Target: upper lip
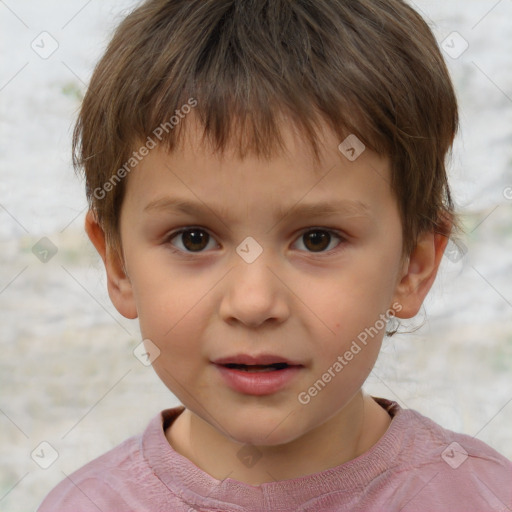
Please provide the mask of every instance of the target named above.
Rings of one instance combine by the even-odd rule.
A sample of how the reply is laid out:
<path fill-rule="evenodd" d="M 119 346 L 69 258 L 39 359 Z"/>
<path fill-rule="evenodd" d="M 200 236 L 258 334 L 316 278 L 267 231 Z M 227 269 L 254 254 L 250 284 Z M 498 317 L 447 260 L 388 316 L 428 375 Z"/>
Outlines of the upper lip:
<path fill-rule="evenodd" d="M 302 364 L 296 361 L 294 361 L 278 355 L 270 354 L 251 355 L 245 354 L 237 354 L 235 355 L 221 358 L 211 361 L 215 364 L 221 365 L 232 364 L 255 365 L 267 365 L 279 363 L 285 363 L 291 366 L 302 366 Z"/>

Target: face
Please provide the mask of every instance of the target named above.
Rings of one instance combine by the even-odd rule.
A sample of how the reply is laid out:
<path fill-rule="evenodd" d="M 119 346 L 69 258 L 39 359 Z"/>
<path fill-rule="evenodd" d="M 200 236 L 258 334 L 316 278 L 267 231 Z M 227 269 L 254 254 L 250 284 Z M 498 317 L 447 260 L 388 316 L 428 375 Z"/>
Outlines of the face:
<path fill-rule="evenodd" d="M 396 302 L 395 289 L 402 276 L 402 237 L 400 217 L 390 186 L 389 161 L 366 149 L 353 163 L 338 150 L 339 139 L 325 130 L 321 165 L 316 165 L 305 144 L 292 130 L 284 130 L 287 151 L 267 161 L 248 156 L 242 160 L 227 152 L 223 158 L 200 144 L 197 132 L 190 128 L 180 149 L 170 154 L 157 147 L 130 174 L 121 214 L 121 237 L 130 298 L 139 318 L 143 338 L 151 340 L 161 352 L 152 364 L 160 378 L 188 409 L 225 436 L 242 443 L 275 445 L 293 441 L 340 412 L 360 389 L 375 363 L 385 330 L 385 315 Z M 213 361 L 228 361 L 239 355 L 254 356 L 271 355 L 261 363 L 289 362 L 284 370 L 254 369 L 259 371 L 231 370 Z"/>

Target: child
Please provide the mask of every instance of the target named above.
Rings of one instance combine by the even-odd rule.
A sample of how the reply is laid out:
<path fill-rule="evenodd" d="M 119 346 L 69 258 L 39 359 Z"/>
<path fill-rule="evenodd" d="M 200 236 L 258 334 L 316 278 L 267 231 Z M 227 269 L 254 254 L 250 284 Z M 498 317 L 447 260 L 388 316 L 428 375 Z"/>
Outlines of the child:
<path fill-rule="evenodd" d="M 147 0 L 122 22 L 91 79 L 74 134 L 75 165 L 84 171 L 90 210 L 86 217 L 86 231 L 105 263 L 110 298 L 122 316 L 139 319 L 146 355 L 160 378 L 184 405 L 158 413 L 142 434 L 131 438 L 66 478 L 45 498 L 38 511 L 404 511 L 492 511 L 512 509 L 512 463 L 478 439 L 446 430 L 417 412 L 403 409 L 395 402 L 365 394 L 362 387 L 377 358 L 389 320 L 414 318 L 432 285 L 449 238 L 458 228 L 444 165 L 458 126 L 457 104 L 450 78 L 432 32 L 419 15 L 401 0 Z"/>

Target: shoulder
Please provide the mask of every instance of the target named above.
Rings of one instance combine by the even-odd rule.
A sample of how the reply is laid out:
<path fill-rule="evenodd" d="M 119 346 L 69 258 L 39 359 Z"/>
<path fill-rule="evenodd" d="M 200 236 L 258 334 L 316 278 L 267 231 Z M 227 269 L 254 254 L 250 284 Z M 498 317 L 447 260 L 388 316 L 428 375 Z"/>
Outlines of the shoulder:
<path fill-rule="evenodd" d="M 119 445 L 64 478 L 46 497 L 38 508 L 38 512 L 44 512 L 66 510 L 72 510 L 76 512 L 85 512 L 103 510 L 114 510 L 129 509 L 120 492 L 144 471 L 145 465 L 139 449 L 141 436 L 135 436 L 126 440 Z"/>
<path fill-rule="evenodd" d="M 440 456 L 438 462 L 442 461 L 453 469 L 460 467 L 467 461 L 476 464 L 481 464 L 498 470 L 502 468 L 509 470 L 512 466 L 512 462 L 483 441 L 469 435 L 455 432 L 445 428 L 414 410 L 408 409 L 402 411 L 405 421 L 415 428 L 412 429 L 413 435 L 410 439 L 424 449 L 428 458 Z"/>
<path fill-rule="evenodd" d="M 418 510 L 419 505 L 431 510 L 473 511 L 500 510 L 505 507 L 512 507 L 512 462 L 485 443 L 468 435 L 454 432 L 445 428 L 416 411 L 407 409 L 399 411 L 397 418 L 401 427 L 406 432 L 402 438 L 400 462 L 394 469 L 396 478 L 403 493 L 404 510 Z"/>

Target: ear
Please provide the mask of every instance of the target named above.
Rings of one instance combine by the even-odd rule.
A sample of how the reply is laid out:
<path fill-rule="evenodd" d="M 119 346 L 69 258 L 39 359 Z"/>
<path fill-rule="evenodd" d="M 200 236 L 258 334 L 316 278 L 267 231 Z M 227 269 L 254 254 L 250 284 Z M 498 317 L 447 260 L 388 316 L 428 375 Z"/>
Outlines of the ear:
<path fill-rule="evenodd" d="M 433 285 L 444 252 L 449 239 L 448 236 L 430 231 L 426 231 L 419 236 L 417 244 L 404 264 L 403 272 L 395 290 L 394 300 L 403 307 L 395 313 L 398 318 L 412 318 L 417 314 L 421 307 L 427 294 Z"/>
<path fill-rule="evenodd" d="M 131 283 L 127 275 L 120 257 L 106 242 L 105 233 L 97 221 L 96 216 L 92 210 L 89 210 L 85 219 L 85 231 L 101 257 L 106 268 L 108 292 L 112 302 L 120 314 L 129 319 L 134 319 L 138 316 L 137 312 Z"/>

